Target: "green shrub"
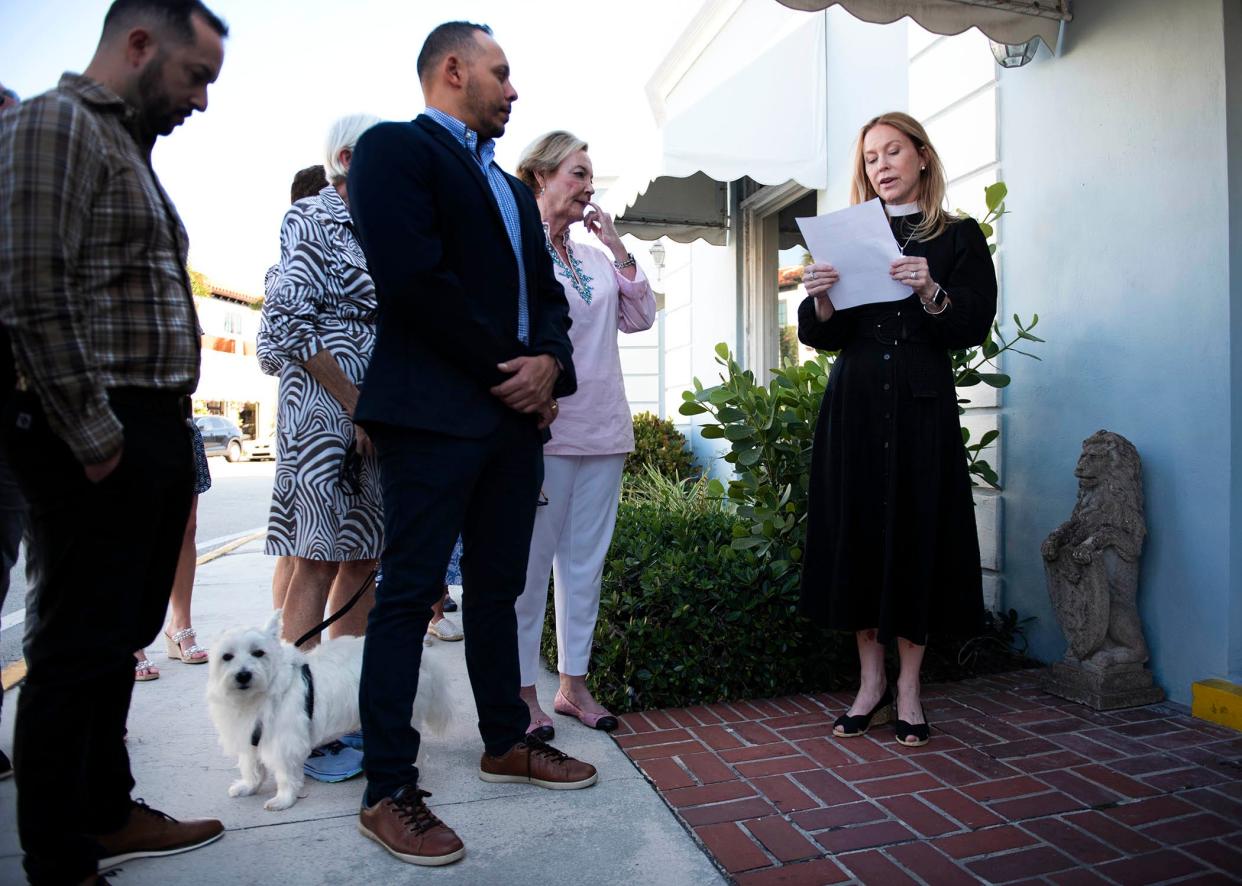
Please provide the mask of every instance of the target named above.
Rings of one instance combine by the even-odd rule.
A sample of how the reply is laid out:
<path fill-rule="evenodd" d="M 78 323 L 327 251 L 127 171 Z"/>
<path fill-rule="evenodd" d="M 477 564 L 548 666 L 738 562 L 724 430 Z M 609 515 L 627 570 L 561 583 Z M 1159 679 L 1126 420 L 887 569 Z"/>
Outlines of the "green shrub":
<path fill-rule="evenodd" d="M 676 428 L 671 420 L 659 418 L 648 411 L 633 416 L 633 428 L 635 440 L 635 451 L 626 456 L 625 469 L 626 474 L 632 476 L 641 474 L 644 467 L 649 466 L 669 478 L 678 479 L 695 475 L 693 456 L 687 446 L 686 438 Z"/>
<path fill-rule="evenodd" d="M 620 506 L 612 547 L 606 563 L 589 685 L 599 702 L 617 712 L 745 698 L 766 697 L 828 686 L 832 675 L 855 658 L 853 637 L 821 631 L 796 614 L 797 591 L 784 581 L 774 581 L 770 570 L 753 551 L 732 548 L 737 519 L 720 500 L 707 494 L 705 481 L 677 484 L 679 493 L 655 481 L 634 483 Z M 542 646 L 548 661 L 556 662 L 550 606 Z M 680 506 L 670 501 L 670 493 L 681 497 Z"/>

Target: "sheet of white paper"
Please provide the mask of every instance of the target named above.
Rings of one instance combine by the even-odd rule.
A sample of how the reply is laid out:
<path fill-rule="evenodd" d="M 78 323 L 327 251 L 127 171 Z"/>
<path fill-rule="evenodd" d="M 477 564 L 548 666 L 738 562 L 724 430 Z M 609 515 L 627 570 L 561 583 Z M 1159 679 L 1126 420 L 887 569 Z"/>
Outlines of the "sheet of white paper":
<path fill-rule="evenodd" d="M 913 289 L 894 280 L 889 276 L 890 264 L 901 255 L 880 200 L 876 198 L 864 203 L 820 216 L 795 219 L 802 232 L 814 261 L 831 264 L 840 273 L 840 280 L 828 292 L 835 309 L 841 310 L 863 304 L 896 301 L 909 297 Z"/>

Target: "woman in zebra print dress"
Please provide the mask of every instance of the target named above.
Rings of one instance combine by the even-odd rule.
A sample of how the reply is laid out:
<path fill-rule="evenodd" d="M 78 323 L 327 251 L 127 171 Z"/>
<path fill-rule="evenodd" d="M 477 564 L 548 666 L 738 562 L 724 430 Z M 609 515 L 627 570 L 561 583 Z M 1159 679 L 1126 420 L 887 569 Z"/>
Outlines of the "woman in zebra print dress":
<path fill-rule="evenodd" d="M 370 440 L 351 418 L 374 343 L 376 295 L 363 253 L 353 233 L 345 182 L 354 143 L 379 118 L 357 115 L 337 121 L 330 134 L 327 169 L 331 182 L 315 196 L 296 202 L 287 212 L 281 230 L 281 255 L 278 274 L 265 307 L 269 343 L 282 357 L 277 417 L 277 460 L 265 553 L 296 558 L 284 607 L 284 638 L 292 641 L 322 620 L 326 605 L 335 612 L 370 574 L 382 549 L 382 516 L 377 465 Z M 329 630 L 333 634 L 363 634 L 373 590 Z"/>

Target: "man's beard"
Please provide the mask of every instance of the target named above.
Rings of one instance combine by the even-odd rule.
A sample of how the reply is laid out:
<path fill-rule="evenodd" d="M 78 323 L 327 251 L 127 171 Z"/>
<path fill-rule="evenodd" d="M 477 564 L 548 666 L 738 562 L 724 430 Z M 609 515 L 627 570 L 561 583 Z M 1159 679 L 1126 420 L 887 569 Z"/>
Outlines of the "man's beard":
<path fill-rule="evenodd" d="M 162 85 L 162 75 L 166 56 L 161 52 L 140 72 L 137 84 L 138 111 L 144 129 L 152 137 L 169 135 L 178 123 L 172 101 Z"/>
<path fill-rule="evenodd" d="M 478 135 L 481 140 L 500 138 L 504 133 L 505 129 L 503 122 L 497 126 L 492 124 L 488 118 L 489 107 L 479 94 L 475 82 L 472 78 L 466 83 L 465 95 L 468 107 L 472 115 L 478 122 Z"/>

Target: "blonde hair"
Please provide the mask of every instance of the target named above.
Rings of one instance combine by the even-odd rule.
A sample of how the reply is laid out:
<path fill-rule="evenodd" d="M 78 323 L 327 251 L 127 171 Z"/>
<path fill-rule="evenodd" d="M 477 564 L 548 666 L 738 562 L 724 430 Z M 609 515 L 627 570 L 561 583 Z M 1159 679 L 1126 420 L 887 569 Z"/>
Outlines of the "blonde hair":
<path fill-rule="evenodd" d="M 344 150 L 353 150 L 362 134 L 373 126 L 381 121 L 379 117 L 369 114 L 354 114 L 337 119 L 330 128 L 325 143 L 326 156 L 324 166 L 328 183 L 336 184 L 347 179 L 347 168 L 342 165 L 339 155 Z"/>
<path fill-rule="evenodd" d="M 570 156 L 579 151 L 588 151 L 589 147 L 587 143 L 571 133 L 564 131 L 552 131 L 538 138 L 525 149 L 517 166 L 516 175 L 520 180 L 538 194 L 539 186 L 537 175 L 550 176 Z"/>
<path fill-rule="evenodd" d="M 869 131 L 879 125 L 889 125 L 902 133 L 912 142 L 925 167 L 921 174 L 918 203 L 923 219 L 911 234 L 913 238 L 921 242 L 933 239 L 944 231 L 951 217 L 944 207 L 946 192 L 946 177 L 943 165 L 922 124 L 910 115 L 902 112 L 889 112 L 875 117 L 865 124 L 858 135 L 854 155 L 854 171 L 850 197 L 850 204 L 863 203 L 878 196 L 866 172 L 864 152 L 864 140 Z"/>

